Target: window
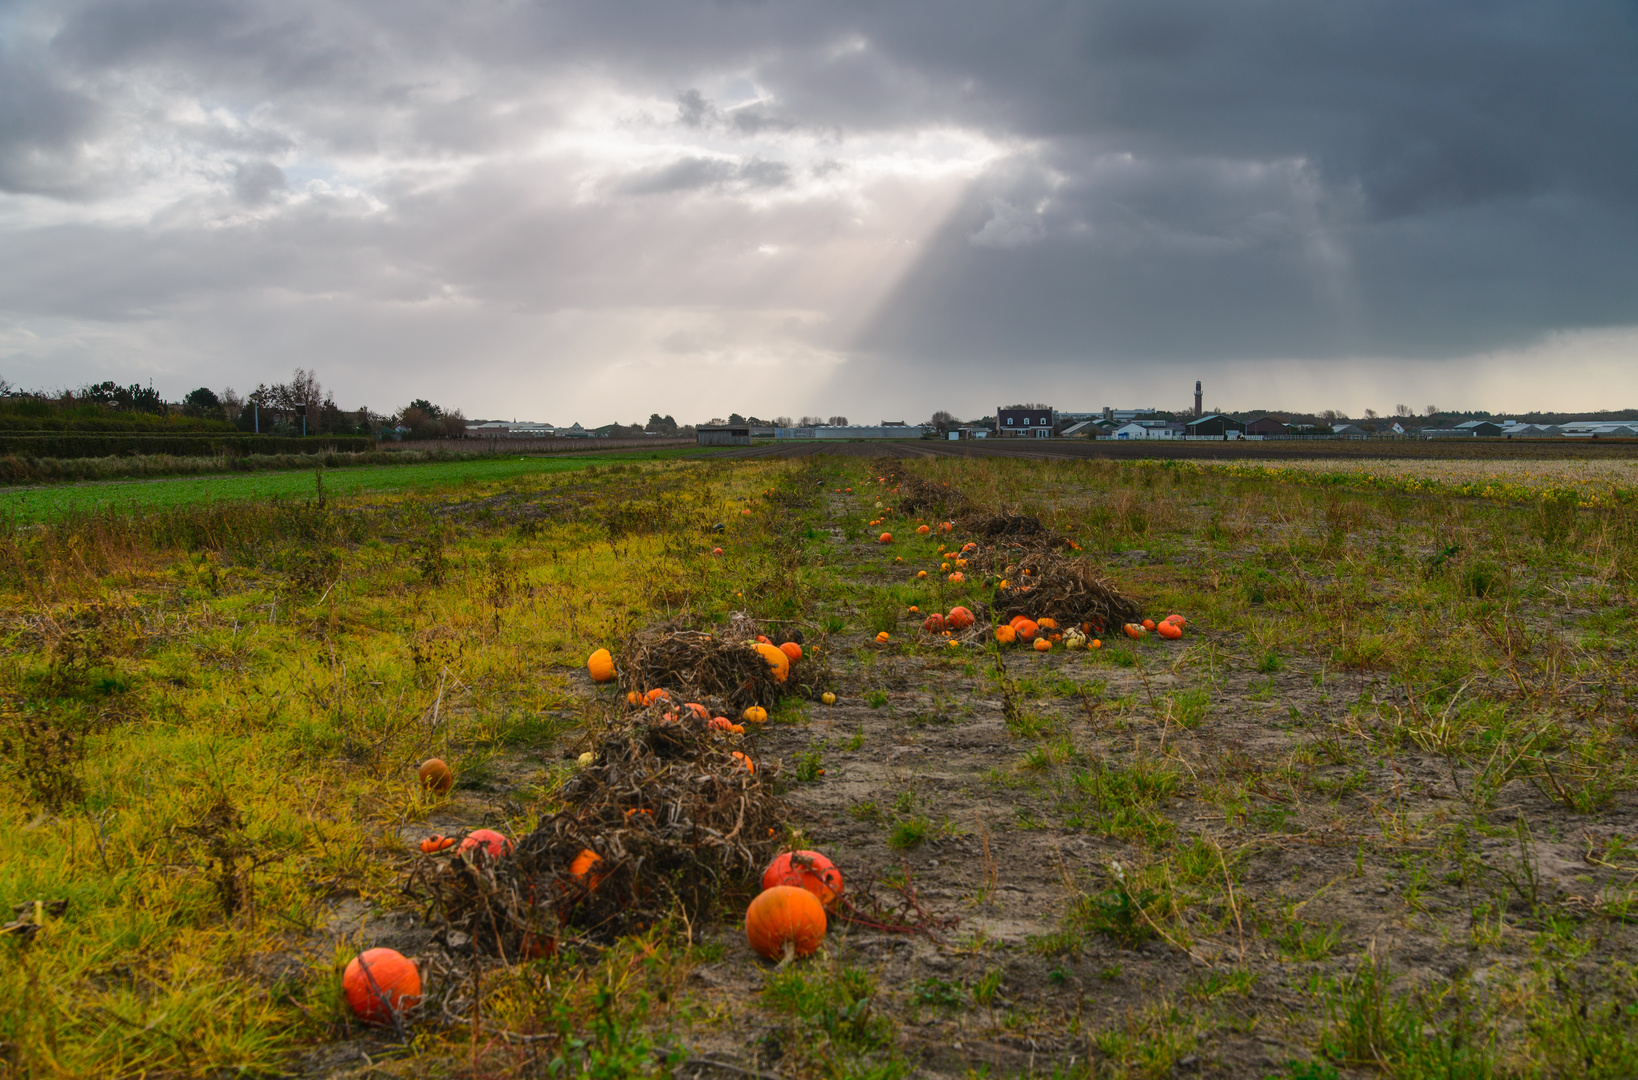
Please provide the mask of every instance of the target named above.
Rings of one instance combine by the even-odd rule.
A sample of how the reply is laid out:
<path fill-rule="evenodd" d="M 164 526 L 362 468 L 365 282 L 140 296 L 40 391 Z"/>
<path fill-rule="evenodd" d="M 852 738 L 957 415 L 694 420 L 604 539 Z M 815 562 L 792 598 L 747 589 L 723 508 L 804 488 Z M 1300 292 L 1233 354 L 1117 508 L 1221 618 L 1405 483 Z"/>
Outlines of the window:
<path fill-rule="evenodd" d="M 1010 427 L 1014 422 L 1014 418 L 1008 416 L 1007 423 Z"/>

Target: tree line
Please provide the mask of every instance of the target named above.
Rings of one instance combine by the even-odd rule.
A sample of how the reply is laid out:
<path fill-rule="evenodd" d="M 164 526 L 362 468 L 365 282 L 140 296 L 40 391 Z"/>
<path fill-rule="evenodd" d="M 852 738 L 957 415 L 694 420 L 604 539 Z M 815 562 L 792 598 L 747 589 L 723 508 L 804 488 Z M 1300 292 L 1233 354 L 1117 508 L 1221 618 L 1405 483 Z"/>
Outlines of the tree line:
<path fill-rule="evenodd" d="M 461 410 L 443 408 L 421 397 L 392 412 L 377 412 L 365 406 L 344 410 L 311 370 L 297 367 L 288 382 L 262 383 L 246 395 L 230 387 L 217 391 L 207 387 L 196 388 L 177 402 L 166 401 L 151 385 L 123 385 L 111 380 L 55 391 L 29 391 L 0 378 L 0 398 L 15 412 L 22 406 L 35 413 L 42 409 L 70 412 L 98 411 L 152 418 L 182 417 L 192 421 L 188 426 L 276 435 L 353 436 L 412 439 L 463 437 L 468 423 Z"/>

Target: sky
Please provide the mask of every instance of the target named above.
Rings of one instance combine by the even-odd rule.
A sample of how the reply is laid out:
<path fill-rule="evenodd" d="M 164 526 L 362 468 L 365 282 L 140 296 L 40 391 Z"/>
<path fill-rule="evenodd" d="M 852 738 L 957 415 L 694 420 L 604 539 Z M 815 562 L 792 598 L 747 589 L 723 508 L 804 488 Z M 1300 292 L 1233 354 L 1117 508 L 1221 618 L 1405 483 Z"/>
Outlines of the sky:
<path fill-rule="evenodd" d="M 173 400 L 197 386 L 244 391 L 309 367 L 343 406 L 387 411 L 422 397 L 475 417 L 587 422 L 812 414 L 917 421 L 942 408 L 972 418 L 1007 403 L 1184 409 L 1201 379 L 1208 408 L 1588 410 L 1638 406 L 1638 5 L 1584 0 L 1165 0 L 858 3 L 761 0 L 444 0 L 0 0 L 0 378 L 31 389 L 148 381 Z"/>

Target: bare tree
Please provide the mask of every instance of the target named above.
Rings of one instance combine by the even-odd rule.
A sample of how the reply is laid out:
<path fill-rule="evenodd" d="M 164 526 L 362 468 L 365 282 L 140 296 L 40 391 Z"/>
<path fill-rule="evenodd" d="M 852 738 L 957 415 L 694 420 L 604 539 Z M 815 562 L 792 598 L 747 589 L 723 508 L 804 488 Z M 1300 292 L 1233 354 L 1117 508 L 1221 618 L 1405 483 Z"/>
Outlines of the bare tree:
<path fill-rule="evenodd" d="M 819 416 L 803 415 L 798 421 L 798 426 L 805 427 L 819 426 L 824 424 L 824 418 Z"/>
<path fill-rule="evenodd" d="M 1365 417 L 1373 420 L 1378 418 L 1379 414 L 1374 408 L 1367 408 L 1364 413 Z"/>
<path fill-rule="evenodd" d="M 1408 405 L 1402 404 L 1398 404 L 1395 408 L 1396 416 L 1408 418 L 1413 415 L 1413 411 Z"/>
<path fill-rule="evenodd" d="M 849 422 L 848 417 L 841 415 L 835 415 L 828 418 L 828 424 L 832 426 L 848 426 Z"/>
<path fill-rule="evenodd" d="M 773 424 L 777 427 L 786 428 L 793 426 L 792 419 L 790 416 L 778 416 L 774 418 Z"/>
<path fill-rule="evenodd" d="M 1336 409 L 1326 409 L 1319 414 L 1321 419 L 1329 423 L 1342 418 Z"/>
<path fill-rule="evenodd" d="M 960 422 L 953 414 L 945 410 L 938 410 L 933 413 L 929 421 L 930 425 L 940 431 L 944 431 Z"/>
<path fill-rule="evenodd" d="M 1425 407 L 1425 415 L 1429 417 L 1437 415 L 1440 411 L 1437 405 L 1430 404 Z"/>

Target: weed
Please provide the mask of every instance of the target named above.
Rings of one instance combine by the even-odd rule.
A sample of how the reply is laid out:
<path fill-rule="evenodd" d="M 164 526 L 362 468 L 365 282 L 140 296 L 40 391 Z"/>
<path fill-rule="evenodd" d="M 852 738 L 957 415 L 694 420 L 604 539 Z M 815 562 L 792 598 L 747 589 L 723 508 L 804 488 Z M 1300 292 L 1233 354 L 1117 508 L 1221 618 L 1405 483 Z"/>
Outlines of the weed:
<path fill-rule="evenodd" d="M 891 830 L 888 840 L 889 845 L 900 850 L 908 850 L 917 846 L 924 841 L 931 827 L 931 822 L 925 817 L 918 815 L 897 822 Z"/>

